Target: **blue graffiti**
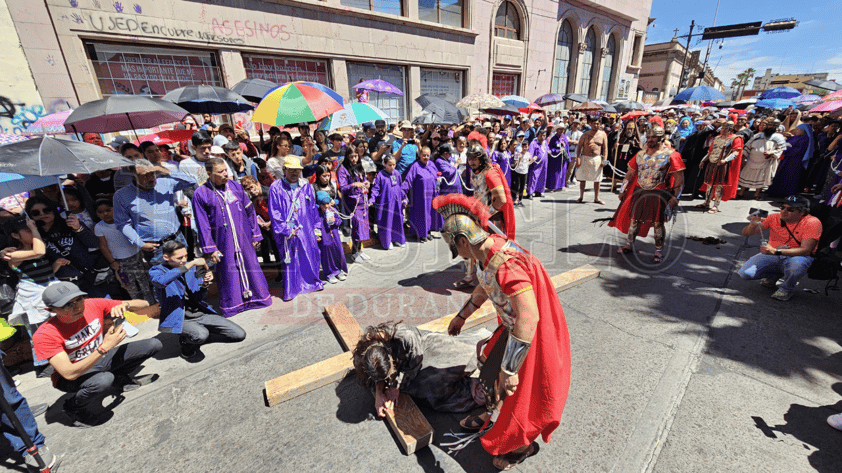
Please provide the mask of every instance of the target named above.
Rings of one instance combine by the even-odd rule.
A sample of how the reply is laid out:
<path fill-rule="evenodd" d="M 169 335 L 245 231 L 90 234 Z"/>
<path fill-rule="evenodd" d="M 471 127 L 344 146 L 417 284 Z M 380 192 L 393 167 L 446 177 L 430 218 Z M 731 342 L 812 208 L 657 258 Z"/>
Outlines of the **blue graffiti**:
<path fill-rule="evenodd" d="M 134 11 L 138 14 L 142 14 L 142 7 L 138 4 L 134 4 Z"/>
<path fill-rule="evenodd" d="M 23 104 L 14 104 L 9 100 L 4 97 L 0 97 L 0 119 L 9 119 L 9 125 L 5 126 L 0 123 L 0 132 L 8 134 L 21 134 L 33 123 L 39 119 L 47 115 L 46 111 L 42 105 L 37 105 L 27 106 Z"/>
<path fill-rule="evenodd" d="M 69 2 L 71 7 L 76 8 L 78 7 L 78 3 L 77 0 L 70 0 L 70 2 Z"/>
<path fill-rule="evenodd" d="M 116 12 L 121 13 L 123 12 L 123 7 L 121 3 L 122 2 L 116 1 L 113 4 L 114 7 Z"/>

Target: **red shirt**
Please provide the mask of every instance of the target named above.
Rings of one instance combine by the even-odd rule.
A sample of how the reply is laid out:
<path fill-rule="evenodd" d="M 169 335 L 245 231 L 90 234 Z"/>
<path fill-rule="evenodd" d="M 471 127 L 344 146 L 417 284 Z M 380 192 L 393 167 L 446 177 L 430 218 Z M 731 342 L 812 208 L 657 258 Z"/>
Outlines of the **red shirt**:
<path fill-rule="evenodd" d="M 810 215 L 806 215 L 796 224 L 787 224 L 789 231 L 781 225 L 781 214 L 777 213 L 771 215 L 762 221 L 762 227 L 769 230 L 769 245 L 776 248 L 783 245 L 787 245 L 791 248 L 800 248 L 805 239 L 810 239 L 819 240 L 822 232 L 822 225 L 818 218 Z M 794 240 L 790 234 L 790 231 L 795 236 Z M 815 254 L 817 248 L 813 248 L 813 254 Z"/>
<path fill-rule="evenodd" d="M 107 299 L 86 299 L 83 317 L 71 324 L 65 324 L 61 322 L 54 316 L 43 323 L 33 335 L 33 346 L 38 359 L 47 360 L 63 352 L 67 353 L 70 361 L 74 363 L 84 359 L 100 346 L 103 340 L 102 329 L 105 315 L 110 313 L 112 308 L 124 302 Z M 54 387 L 60 376 L 58 372 L 51 375 Z"/>

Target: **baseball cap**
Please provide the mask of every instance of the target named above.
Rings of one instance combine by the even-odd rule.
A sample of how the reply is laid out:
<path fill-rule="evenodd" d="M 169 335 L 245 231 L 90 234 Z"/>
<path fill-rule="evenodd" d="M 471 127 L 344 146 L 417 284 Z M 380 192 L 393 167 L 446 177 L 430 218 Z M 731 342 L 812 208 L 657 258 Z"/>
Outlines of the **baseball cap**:
<path fill-rule="evenodd" d="M 212 146 L 210 152 L 212 154 L 217 154 L 224 155 L 225 153 L 224 149 L 222 147 L 218 146 Z"/>
<path fill-rule="evenodd" d="M 117 135 L 109 144 L 108 142 L 108 146 L 112 148 L 117 149 L 124 144 L 128 143 L 131 141 L 126 137 L 121 135 Z"/>
<path fill-rule="evenodd" d="M 453 147 L 449 144 L 446 143 L 441 145 L 437 148 L 437 152 L 441 155 L 441 154 L 448 153 L 453 154 L 454 152 Z"/>
<path fill-rule="evenodd" d="M 283 163 L 283 167 L 286 169 L 303 169 L 301 161 L 297 156 L 293 155 L 289 155 L 284 158 Z"/>
<path fill-rule="evenodd" d="M 521 131 L 519 131 L 516 136 L 525 136 L 525 132 Z"/>
<path fill-rule="evenodd" d="M 71 282 L 60 282 L 49 286 L 43 291 L 42 299 L 46 307 L 51 307 L 61 308 L 63 307 L 72 300 L 80 296 L 87 296 L 87 294 L 79 289 L 76 285 Z"/>
<path fill-rule="evenodd" d="M 26 216 L 19 216 L 11 219 L 5 223 L 4 228 L 7 235 L 13 233 L 18 232 L 23 229 L 28 227 L 26 222 L 27 222 Z"/>
<path fill-rule="evenodd" d="M 384 126 L 386 126 L 386 121 L 384 120 L 375 120 L 374 125 L 375 123 L 375 127 Z"/>
<path fill-rule="evenodd" d="M 781 206 L 786 205 L 793 208 L 800 209 L 810 209 L 810 201 L 808 198 L 798 195 L 792 195 L 775 204 Z"/>

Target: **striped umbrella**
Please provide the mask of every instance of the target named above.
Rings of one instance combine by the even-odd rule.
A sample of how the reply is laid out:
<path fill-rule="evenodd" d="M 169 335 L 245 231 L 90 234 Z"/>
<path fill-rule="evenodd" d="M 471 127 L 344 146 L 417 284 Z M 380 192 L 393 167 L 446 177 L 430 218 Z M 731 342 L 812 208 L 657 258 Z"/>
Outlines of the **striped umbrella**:
<path fill-rule="evenodd" d="M 370 104 L 354 102 L 345 105 L 343 109 L 328 116 L 322 119 L 317 129 L 324 130 L 332 130 L 344 127 L 360 125 L 367 122 L 373 122 L 377 120 L 384 120 L 388 122 L 389 118 L 387 114 L 378 108 Z"/>
<path fill-rule="evenodd" d="M 343 109 L 344 102 L 341 96 L 333 90 L 321 84 L 310 82 L 292 82 L 279 87 L 266 94 L 255 110 L 252 121 L 274 126 L 283 126 L 298 123 L 314 122 Z"/>
<path fill-rule="evenodd" d="M 508 95 L 500 98 L 506 104 L 511 105 L 518 109 L 527 107 L 530 105 L 530 101 L 523 97 L 515 95 Z"/>
<path fill-rule="evenodd" d="M 65 111 L 55 113 L 42 117 L 31 124 L 23 133 L 27 135 L 50 134 L 66 134 L 64 123 L 73 110 L 70 109 Z"/>

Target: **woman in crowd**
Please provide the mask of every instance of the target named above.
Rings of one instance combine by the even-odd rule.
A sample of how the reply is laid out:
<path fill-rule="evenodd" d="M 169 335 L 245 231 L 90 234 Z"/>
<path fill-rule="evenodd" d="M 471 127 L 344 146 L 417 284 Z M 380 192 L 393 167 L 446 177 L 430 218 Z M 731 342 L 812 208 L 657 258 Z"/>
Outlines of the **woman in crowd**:
<path fill-rule="evenodd" d="M 351 218 L 352 260 L 358 263 L 371 258 L 362 251 L 362 241 L 369 239 L 368 202 L 368 192 L 370 185 L 366 178 L 362 164 L 356 148 L 352 146 L 347 149 L 341 165 L 337 173 L 339 190 L 341 191 L 344 206 Z"/>
<path fill-rule="evenodd" d="M 371 202 L 375 207 L 375 212 L 378 236 L 382 247 L 387 250 L 393 245 L 398 248 L 403 247 L 406 242 L 404 229 L 403 210 L 406 205 L 405 193 L 402 188 L 402 179 L 400 173 L 396 172 L 396 158 L 388 153 L 384 158 L 384 169 L 378 173 L 372 188 Z"/>

